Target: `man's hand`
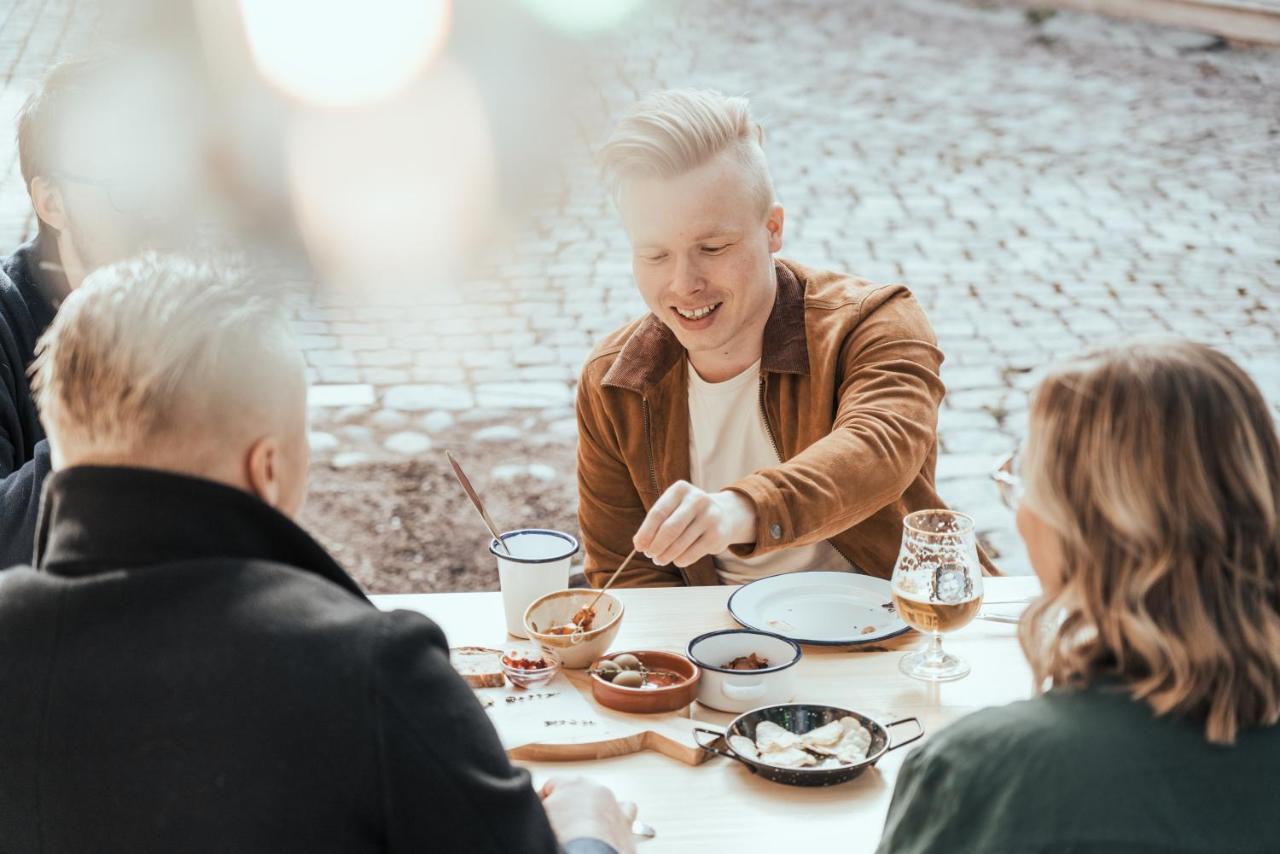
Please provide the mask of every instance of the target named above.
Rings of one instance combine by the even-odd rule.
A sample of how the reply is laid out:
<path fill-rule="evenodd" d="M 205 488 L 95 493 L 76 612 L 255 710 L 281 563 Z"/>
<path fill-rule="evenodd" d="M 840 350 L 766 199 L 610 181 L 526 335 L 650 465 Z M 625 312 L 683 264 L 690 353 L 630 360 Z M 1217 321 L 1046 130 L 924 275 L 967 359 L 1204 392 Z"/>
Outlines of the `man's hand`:
<path fill-rule="evenodd" d="M 582 777 L 550 779 L 544 784 L 539 793 L 553 829 L 561 844 L 583 837 L 598 839 L 610 845 L 621 854 L 633 854 L 634 848 L 631 827 L 636 815 L 635 804 L 619 804 L 610 789 Z"/>
<path fill-rule="evenodd" d="M 633 540 L 633 544 L 658 565 L 672 563 L 680 567 L 689 566 L 704 556 L 718 554 L 734 544 L 754 542 L 757 518 L 755 507 L 745 496 L 730 490 L 708 493 L 685 481 L 677 481 L 654 504 Z"/>

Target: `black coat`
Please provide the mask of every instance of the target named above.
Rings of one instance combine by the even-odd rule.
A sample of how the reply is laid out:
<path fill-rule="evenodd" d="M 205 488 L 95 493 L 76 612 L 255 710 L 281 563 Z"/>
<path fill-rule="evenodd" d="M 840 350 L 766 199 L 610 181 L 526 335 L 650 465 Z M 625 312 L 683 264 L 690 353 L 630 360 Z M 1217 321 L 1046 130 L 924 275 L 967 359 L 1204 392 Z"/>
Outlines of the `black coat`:
<path fill-rule="evenodd" d="M 0 568 L 30 562 L 41 486 L 50 469 L 49 451 L 31 394 L 27 374 L 37 341 L 54 317 L 57 303 L 66 294 L 66 282 L 56 258 L 56 247 L 43 236 L 19 248 L 10 256 L 0 260 Z"/>
<path fill-rule="evenodd" d="M 526 771 L 512 767 L 474 694 L 449 666 L 446 640 L 436 624 L 415 612 L 380 612 L 317 543 L 289 520 L 246 493 L 207 481 L 136 469 L 80 467 L 53 474 L 48 481 L 36 549 L 38 570 L 22 567 L 0 572 L 0 852 L 7 854 L 110 852 L 270 852 L 551 852 L 558 846 Z M 583 840 L 584 850 L 613 850 L 591 840 Z"/>

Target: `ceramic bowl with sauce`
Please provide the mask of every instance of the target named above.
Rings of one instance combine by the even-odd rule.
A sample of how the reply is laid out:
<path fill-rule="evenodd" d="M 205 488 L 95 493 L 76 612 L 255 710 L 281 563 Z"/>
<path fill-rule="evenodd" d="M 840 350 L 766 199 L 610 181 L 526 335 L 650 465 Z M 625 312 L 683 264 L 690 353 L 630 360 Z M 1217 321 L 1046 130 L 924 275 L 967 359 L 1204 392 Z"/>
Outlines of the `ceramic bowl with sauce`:
<path fill-rule="evenodd" d="M 610 660 L 624 654 L 634 655 L 647 672 L 646 684 L 641 687 L 628 687 L 613 684 L 596 673 L 591 674 L 592 694 L 595 700 L 608 708 L 628 713 L 648 714 L 674 711 L 687 707 L 695 699 L 701 674 L 700 669 L 684 656 L 671 652 L 640 650 L 627 653 L 620 652 L 607 656 L 603 660 Z"/>
<path fill-rule="evenodd" d="M 589 589 L 569 589 L 549 593 L 535 600 L 525 611 L 523 623 L 528 636 L 544 649 L 557 653 L 566 669 L 585 669 L 607 652 L 620 629 L 624 609 L 621 600 L 606 591 L 594 607 L 595 616 L 590 630 L 575 633 L 569 627 L 578 610 L 588 606 L 600 591 Z"/>

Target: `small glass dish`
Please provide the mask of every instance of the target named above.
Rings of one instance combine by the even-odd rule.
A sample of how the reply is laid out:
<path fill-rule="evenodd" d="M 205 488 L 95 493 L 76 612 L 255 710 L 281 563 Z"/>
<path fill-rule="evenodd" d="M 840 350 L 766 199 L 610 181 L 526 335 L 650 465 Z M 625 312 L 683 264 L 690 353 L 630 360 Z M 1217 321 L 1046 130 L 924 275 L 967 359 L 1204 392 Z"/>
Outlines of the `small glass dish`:
<path fill-rule="evenodd" d="M 504 650 L 500 658 L 501 667 L 508 681 L 515 687 L 526 689 L 547 683 L 560 671 L 562 664 L 560 657 L 552 651 L 535 647 Z M 527 663 L 542 661 L 546 666 L 532 667 Z"/>

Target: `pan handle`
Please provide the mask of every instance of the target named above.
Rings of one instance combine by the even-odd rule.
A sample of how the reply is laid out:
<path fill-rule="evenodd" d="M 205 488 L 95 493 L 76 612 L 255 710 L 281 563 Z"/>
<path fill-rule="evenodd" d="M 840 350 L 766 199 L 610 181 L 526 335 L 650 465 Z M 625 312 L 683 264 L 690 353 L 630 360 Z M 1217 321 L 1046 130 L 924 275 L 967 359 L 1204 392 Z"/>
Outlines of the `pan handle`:
<path fill-rule="evenodd" d="M 760 773 L 754 765 L 730 750 L 723 750 L 701 740 L 698 735 L 703 734 L 714 736 L 717 740 L 726 736 L 726 732 L 700 727 L 694 727 L 692 731 L 694 740 L 700 748 L 714 754 L 731 759 L 744 765 L 753 773 Z"/>
<path fill-rule="evenodd" d="M 903 724 L 912 723 L 917 728 L 917 732 L 905 740 L 894 742 L 891 731 L 889 735 L 890 743 L 884 752 L 888 752 L 904 746 L 920 739 L 924 734 L 924 728 L 916 716 L 900 719 L 886 725 L 885 726 L 886 731 L 890 731 L 895 727 Z"/>
<path fill-rule="evenodd" d="M 693 738 L 698 747 L 711 753 L 739 761 L 743 761 L 736 754 L 731 751 L 722 749 L 714 746 L 714 741 L 722 738 L 726 735 L 723 731 L 719 731 L 698 726 L 693 728 Z M 706 743 L 698 736 L 703 734 L 714 736 L 713 742 Z"/>

